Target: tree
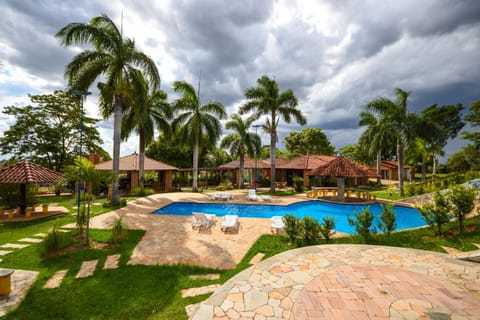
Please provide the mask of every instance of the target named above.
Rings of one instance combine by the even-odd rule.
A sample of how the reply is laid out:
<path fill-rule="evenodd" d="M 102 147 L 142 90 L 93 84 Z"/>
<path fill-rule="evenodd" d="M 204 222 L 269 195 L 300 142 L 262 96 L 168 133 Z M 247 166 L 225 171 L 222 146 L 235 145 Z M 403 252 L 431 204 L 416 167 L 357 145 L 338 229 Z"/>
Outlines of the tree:
<path fill-rule="evenodd" d="M 390 236 L 391 232 L 395 230 L 397 226 L 396 220 L 397 216 L 395 211 L 393 208 L 393 204 L 381 204 L 382 209 L 382 213 L 380 215 L 380 220 L 378 224 L 378 227 L 385 232 L 386 232 L 388 238 Z"/>
<path fill-rule="evenodd" d="M 357 162 L 367 164 L 371 164 L 371 158 L 369 152 L 365 149 L 363 145 L 359 144 L 351 144 L 345 146 L 338 150 L 338 152 L 340 155 L 345 157 L 355 162 Z"/>
<path fill-rule="evenodd" d="M 231 121 L 226 123 L 226 129 L 235 131 L 229 134 L 224 137 L 221 143 L 221 148 L 229 148 L 232 155 L 238 155 L 240 162 L 240 177 L 239 186 L 242 190 L 244 187 L 244 170 L 245 154 L 253 158 L 255 154 L 255 150 L 259 150 L 260 138 L 257 134 L 249 132 L 249 129 L 255 118 L 251 116 L 244 120 L 238 114 L 232 114 Z"/>
<path fill-rule="evenodd" d="M 82 90 L 87 90 L 98 77 L 105 76 L 104 96 L 100 103 L 100 107 L 104 117 L 108 117 L 113 114 L 114 119 L 113 148 L 113 173 L 118 178 L 119 170 L 119 165 L 122 115 L 123 109 L 123 100 L 128 93 L 130 84 L 137 86 L 142 82 L 138 77 L 137 68 L 142 69 L 150 82 L 151 89 L 156 90 L 161 82 L 156 65 L 152 59 L 135 49 L 134 41 L 130 39 L 124 39 L 122 33 L 108 16 L 100 15 L 91 19 L 89 23 L 70 23 L 59 31 L 56 36 L 61 39 L 61 44 L 65 46 L 78 45 L 89 43 L 93 46 L 95 50 L 84 50 L 76 55 L 66 67 L 65 74 L 71 88 Z M 112 204 L 118 204 L 120 199 L 118 188 L 118 182 L 115 178 L 112 193 Z"/>
<path fill-rule="evenodd" d="M 184 81 L 176 81 L 173 85 L 173 90 L 178 93 L 182 93 L 182 97 L 176 100 L 173 105 L 177 114 L 172 123 L 174 129 L 178 128 L 182 143 L 193 146 L 193 174 L 192 191 L 198 191 L 198 171 L 199 151 L 202 135 L 207 134 L 209 141 L 216 141 L 221 132 L 221 125 L 219 119 L 226 119 L 226 113 L 222 104 L 216 101 L 210 102 L 204 105 L 201 105 L 199 94 L 196 93 L 192 85 Z"/>
<path fill-rule="evenodd" d="M 474 207 L 476 195 L 476 190 L 472 188 L 465 187 L 461 185 L 454 186 L 448 193 L 447 198 L 451 206 L 452 212 L 458 220 L 459 230 L 460 234 L 463 234 L 463 221 L 466 215 L 472 211 Z"/>
<path fill-rule="evenodd" d="M 370 211 L 370 207 L 368 205 L 363 211 L 359 212 L 354 212 L 355 219 L 348 217 L 348 221 L 349 225 L 354 226 L 357 234 L 359 234 L 363 239 L 365 243 L 368 243 L 372 233 L 376 232 L 372 227 L 374 216 Z"/>
<path fill-rule="evenodd" d="M 412 144 L 406 149 L 405 154 L 406 161 L 410 163 L 416 163 L 414 164 L 421 163 L 421 169 L 422 181 L 426 181 L 426 176 L 427 162 L 432 158 L 432 154 L 430 152 L 427 148 L 425 140 L 421 139 L 422 138 L 417 137 L 414 143 Z"/>
<path fill-rule="evenodd" d="M 474 102 L 472 102 L 469 109 L 469 114 L 467 114 L 464 118 L 465 120 L 469 122 L 472 127 L 476 127 L 480 126 L 480 100 Z M 475 148 L 480 149 L 480 132 L 478 131 L 474 131 L 470 132 L 462 132 L 462 138 L 465 139 L 471 140 L 474 144 Z"/>
<path fill-rule="evenodd" d="M 3 113 L 16 118 L 16 122 L 0 137 L 0 147 L 2 154 L 9 154 L 20 159 L 27 158 L 37 163 L 54 170 L 61 171 L 65 166 L 73 164 L 74 158 L 79 155 L 80 120 L 82 116 L 83 145 L 90 151 L 102 149 L 96 146 L 102 143 L 96 124 L 97 120 L 81 114 L 81 107 L 79 97 L 62 91 L 56 91 L 52 94 L 36 95 L 30 95 L 30 100 L 35 105 L 20 106 L 8 106 L 4 108 Z"/>
<path fill-rule="evenodd" d="M 308 154 L 323 155 L 333 155 L 335 151 L 335 147 L 331 144 L 324 132 L 319 128 L 303 128 L 300 132 L 296 131 L 292 131 L 289 135 L 285 137 L 285 147 L 292 157 L 304 155 Z"/>
<path fill-rule="evenodd" d="M 448 160 L 446 165 L 449 172 L 464 172 L 473 169 L 480 168 L 480 149 L 475 148 L 474 144 L 470 144 L 461 149 L 462 150 L 452 155 Z"/>
<path fill-rule="evenodd" d="M 366 104 L 364 107 L 367 112 L 378 115 L 377 126 L 380 126 L 382 132 L 395 139 L 397 146 L 398 175 L 400 196 L 404 196 L 404 179 L 405 175 L 404 168 L 404 148 L 412 142 L 416 136 L 419 128 L 426 130 L 426 126 L 421 121 L 419 116 L 407 111 L 407 101 L 410 93 L 398 88 L 394 90 L 396 97 L 395 102 L 386 98 L 380 97 Z"/>
<path fill-rule="evenodd" d="M 429 226 L 433 228 L 435 233 L 438 237 L 442 237 L 442 226 L 449 221 L 450 215 L 449 216 L 451 206 L 445 195 L 437 191 L 434 195 L 434 200 L 433 204 L 426 204 L 419 208 L 422 217 Z"/>
<path fill-rule="evenodd" d="M 171 116 L 171 108 L 167 101 L 167 94 L 160 90 L 150 91 L 148 87 L 148 83 L 141 74 L 138 79 L 143 79 L 142 84 L 144 88 L 141 95 L 136 95 L 133 105 L 128 108 L 122 119 L 122 132 L 121 136 L 123 140 L 127 140 L 132 131 L 136 131 L 139 137 L 139 188 L 144 189 L 144 173 L 145 149 L 153 140 L 155 123 L 159 130 L 168 134 L 170 133 L 170 127 L 169 120 Z"/>
<path fill-rule="evenodd" d="M 336 233 L 333 229 L 335 228 L 335 222 L 334 218 L 330 217 L 325 217 L 324 216 L 323 221 L 320 225 L 320 233 L 324 238 L 327 244 L 328 244 L 332 236 Z"/>
<path fill-rule="evenodd" d="M 281 93 L 276 81 L 271 79 L 267 76 L 263 76 L 257 80 L 258 87 L 249 88 L 245 91 L 245 95 L 248 101 L 240 107 L 240 114 L 244 114 L 250 112 L 254 112 L 257 119 L 263 115 L 269 116 L 270 150 L 271 172 L 271 185 L 270 192 L 275 193 L 275 164 L 278 120 L 282 118 L 285 122 L 290 123 L 293 117 L 300 125 L 306 125 L 306 119 L 299 109 L 297 109 L 298 101 L 291 88 Z"/>

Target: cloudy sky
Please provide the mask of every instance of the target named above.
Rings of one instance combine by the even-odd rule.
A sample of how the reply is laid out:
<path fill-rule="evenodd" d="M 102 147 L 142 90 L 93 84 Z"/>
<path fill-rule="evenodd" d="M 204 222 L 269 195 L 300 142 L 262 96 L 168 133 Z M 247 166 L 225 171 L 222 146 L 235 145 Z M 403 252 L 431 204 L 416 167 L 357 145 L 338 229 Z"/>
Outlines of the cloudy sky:
<path fill-rule="evenodd" d="M 64 67 L 80 49 L 61 47 L 54 34 L 68 23 L 89 21 L 92 17 L 105 13 L 120 26 L 122 13 L 124 36 L 135 39 L 137 48 L 153 58 L 160 72 L 163 89 L 174 99 L 171 89 L 172 81 L 183 80 L 196 84 L 201 73 L 201 101 L 218 100 L 225 105 L 229 115 L 238 111 L 245 89 L 256 85 L 256 80 L 263 75 L 274 77 L 282 90 L 293 89 L 299 99 L 299 107 L 308 119 L 307 127 L 321 128 L 337 148 L 356 142 L 363 129 L 358 127 L 359 114 L 363 104 L 380 96 L 392 98 L 393 89 L 399 87 L 412 93 L 409 103 L 410 111 L 419 111 L 432 104 L 440 105 L 462 103 L 467 109 L 471 102 L 480 99 L 480 1 L 476 0 L 406 0 L 336 1 L 279 0 L 223 1 L 211 0 L 193 1 L 179 0 L 165 1 L 143 0 L 109 1 L 65 0 L 1 0 L 0 5 L 0 58 L 3 62 L 0 72 L 0 109 L 8 105 L 24 105 L 29 103 L 27 94 L 50 93 L 67 85 L 63 77 Z M 99 123 L 105 150 L 112 152 L 111 119 Z M 88 113 L 97 117 L 97 94 L 92 86 L 93 94 L 86 102 Z M 467 141 L 458 139 L 446 145 L 447 156 L 459 150 Z M 128 143 L 123 143 L 121 153 L 125 155 L 136 150 L 137 137 L 131 137 Z M 292 130 L 299 130 L 301 126 L 280 122 L 280 140 Z M 0 113 L 0 134 L 10 126 L 13 120 Z"/>

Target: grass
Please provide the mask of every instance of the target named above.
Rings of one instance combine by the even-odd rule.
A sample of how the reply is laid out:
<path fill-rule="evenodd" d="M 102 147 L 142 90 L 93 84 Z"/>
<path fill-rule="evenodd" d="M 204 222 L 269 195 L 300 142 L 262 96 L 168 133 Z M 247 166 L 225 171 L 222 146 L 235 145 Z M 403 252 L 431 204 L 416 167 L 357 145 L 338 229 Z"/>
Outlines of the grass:
<path fill-rule="evenodd" d="M 388 189 L 387 190 L 383 189 L 383 190 L 372 191 L 371 194 L 374 195 L 378 198 L 386 199 L 391 200 L 399 200 L 407 198 L 409 196 L 400 196 L 399 192 L 398 190 L 394 190 Z"/>
<path fill-rule="evenodd" d="M 253 256 L 260 252 L 264 253 L 266 258 L 295 247 L 288 243 L 287 236 L 263 235 L 253 245 L 235 269 L 221 271 L 192 266 L 177 265 L 173 266 L 148 266 L 127 264 L 133 249 L 143 236 L 144 231 L 136 230 L 129 230 L 127 239 L 120 246 L 102 249 L 90 249 L 68 252 L 60 256 L 42 258 L 40 254 L 41 244 L 32 244 L 28 248 L 17 250 L 3 257 L 2 267 L 40 271 L 39 277 L 18 309 L 7 315 L 4 319 L 171 319 L 175 320 L 186 319 L 185 305 L 202 301 L 209 296 L 205 295 L 183 299 L 180 294 L 182 289 L 216 283 L 222 283 L 250 266 L 249 262 Z M 476 248 L 471 243 L 480 243 L 480 216 L 465 220 L 465 234 L 461 237 L 457 235 L 457 225 L 454 220 L 444 226 L 445 236 L 441 238 L 435 237 L 430 227 L 393 233 L 390 237 L 378 233 L 372 237 L 370 244 L 394 246 L 436 251 L 443 251 L 440 246 L 448 246 L 463 250 L 472 250 Z M 74 221 L 74 215 L 70 214 L 60 218 L 18 223 L 5 226 L 0 236 L 0 243 L 14 242 L 20 238 L 40 232 L 45 232 L 55 223 L 62 224 Z M 99 259 L 95 276 L 81 279 L 74 279 L 82 261 Z M 41 289 L 46 282 L 57 270 L 68 269 L 69 271 L 61 286 L 55 289 Z M 107 255 L 121 253 L 119 269 L 102 270 Z M 221 280 L 191 280 L 187 275 L 220 272 Z M 107 242 L 110 236 L 110 230 L 91 230 L 91 237 L 98 242 Z M 352 244 L 363 243 L 357 235 L 348 237 L 332 239 L 330 243 L 341 244 Z M 59 203 L 72 201 L 72 197 L 48 199 L 50 203 L 55 200 Z M 94 206 L 95 215 L 112 209 Z M 323 239 L 317 244 L 324 244 Z"/>

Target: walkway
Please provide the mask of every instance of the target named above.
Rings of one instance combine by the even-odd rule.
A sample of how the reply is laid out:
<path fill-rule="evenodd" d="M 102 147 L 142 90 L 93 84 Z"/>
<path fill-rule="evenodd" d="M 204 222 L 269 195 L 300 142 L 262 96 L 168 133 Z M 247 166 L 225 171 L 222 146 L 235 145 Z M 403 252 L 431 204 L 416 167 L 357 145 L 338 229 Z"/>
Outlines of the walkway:
<path fill-rule="evenodd" d="M 191 319 L 376 319 L 480 319 L 480 265 L 450 258 L 445 254 L 409 249 L 374 246 L 352 245 L 323 245 L 292 250 L 285 252 L 256 264 L 230 279 L 209 298 L 199 306 Z"/>

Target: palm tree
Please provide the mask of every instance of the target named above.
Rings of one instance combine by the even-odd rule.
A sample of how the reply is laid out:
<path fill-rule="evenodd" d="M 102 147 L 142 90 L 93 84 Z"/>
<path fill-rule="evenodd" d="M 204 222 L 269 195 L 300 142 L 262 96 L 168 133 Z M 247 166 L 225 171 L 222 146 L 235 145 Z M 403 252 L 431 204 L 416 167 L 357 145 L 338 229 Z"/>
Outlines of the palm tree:
<path fill-rule="evenodd" d="M 56 36 L 61 38 L 61 44 L 65 46 L 78 45 L 89 43 L 93 46 L 95 50 L 85 50 L 76 55 L 66 67 L 65 74 L 71 88 L 82 90 L 87 90 L 98 77 L 105 76 L 105 87 L 111 94 L 103 98 L 103 115 L 109 117 L 113 112 L 114 120 L 113 153 L 113 172 L 118 178 L 119 166 L 121 127 L 124 94 L 130 85 L 141 83 L 136 67 L 142 69 L 149 80 L 152 90 L 158 89 L 160 79 L 156 65 L 152 59 L 135 49 L 134 41 L 130 39 L 124 39 L 122 33 L 108 16 L 100 15 L 91 19 L 89 23 L 70 23 L 59 31 Z M 120 199 L 118 191 L 118 181 L 114 181 L 112 193 L 112 204 L 118 204 Z"/>
<path fill-rule="evenodd" d="M 121 136 L 123 140 L 127 140 L 132 131 L 136 131 L 139 137 L 139 188 L 144 189 L 144 172 L 145 150 L 146 146 L 152 142 L 154 137 L 154 128 L 156 123 L 158 129 L 164 132 L 165 136 L 169 134 L 170 130 L 169 120 L 171 116 L 171 108 L 167 101 L 167 94 L 161 90 L 149 91 L 148 83 L 143 76 L 139 76 L 143 84 L 143 89 L 140 95 L 134 95 L 133 105 L 129 106 L 122 119 L 122 129 Z"/>
<path fill-rule="evenodd" d="M 264 126 L 269 130 L 270 136 L 270 148 L 271 170 L 271 185 L 270 192 L 275 193 L 275 169 L 277 133 L 278 120 L 282 117 L 285 122 L 290 123 L 293 116 L 299 124 L 306 125 L 306 119 L 298 108 L 297 110 L 298 101 L 292 90 L 290 89 L 280 93 L 278 85 L 276 81 L 271 79 L 267 76 L 263 76 L 257 80 L 258 87 L 249 88 L 245 91 L 245 95 L 248 100 L 240 109 L 240 114 L 244 114 L 252 111 L 256 113 L 255 118 L 256 119 L 263 115 L 267 115 L 268 126 Z"/>
<path fill-rule="evenodd" d="M 398 174 L 399 182 L 400 195 L 404 197 L 404 179 L 405 175 L 404 170 L 404 148 L 414 141 L 417 133 L 417 127 L 420 122 L 420 117 L 413 113 L 407 111 L 407 102 L 410 92 L 407 92 L 397 87 L 394 91 L 396 96 L 395 102 L 386 98 L 380 97 L 368 103 L 364 107 L 365 111 L 376 115 L 379 120 L 378 121 L 386 132 L 387 132 L 395 139 L 397 147 Z"/>
<path fill-rule="evenodd" d="M 254 156 L 255 150 L 259 150 L 260 140 L 259 135 L 249 132 L 250 125 L 255 121 L 255 118 L 251 116 L 244 120 L 242 117 L 236 114 L 232 114 L 231 121 L 226 123 L 226 129 L 235 131 L 222 138 L 221 148 L 229 148 L 232 155 L 238 155 L 240 160 L 240 177 L 239 186 L 242 190 L 244 187 L 244 169 L 245 155 Z"/>
<path fill-rule="evenodd" d="M 198 167 L 200 140 L 205 133 L 210 141 L 215 141 L 221 133 L 221 124 L 219 120 L 226 118 L 226 113 L 223 105 L 219 102 L 213 101 L 201 106 L 200 98 L 191 84 L 184 81 L 176 81 L 173 85 L 173 90 L 178 93 L 182 93 L 182 97 L 177 100 L 173 103 L 173 107 L 178 114 L 172 122 L 172 127 L 179 132 L 182 142 L 186 144 L 193 144 L 193 176 L 192 189 L 195 193 L 198 189 Z"/>

